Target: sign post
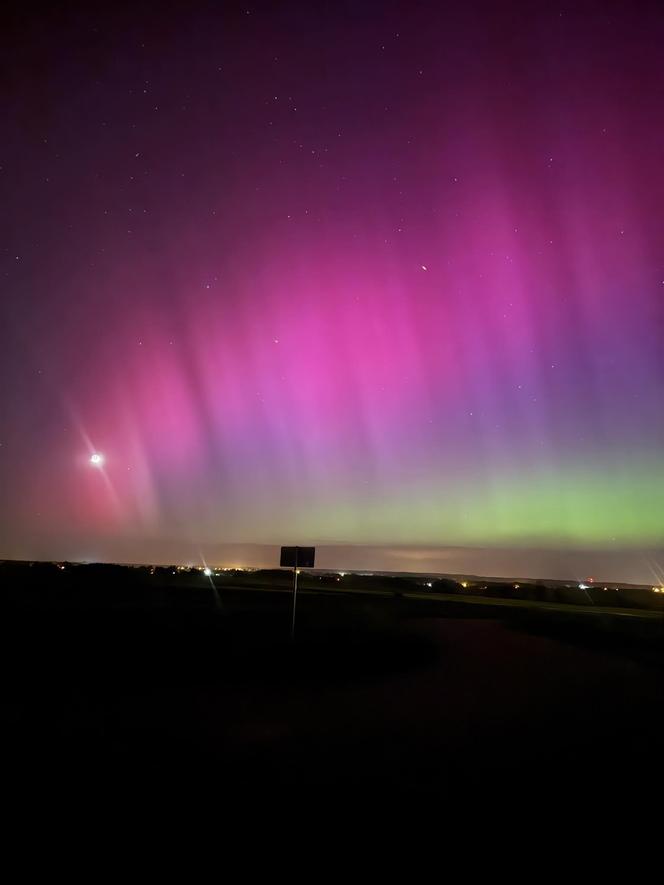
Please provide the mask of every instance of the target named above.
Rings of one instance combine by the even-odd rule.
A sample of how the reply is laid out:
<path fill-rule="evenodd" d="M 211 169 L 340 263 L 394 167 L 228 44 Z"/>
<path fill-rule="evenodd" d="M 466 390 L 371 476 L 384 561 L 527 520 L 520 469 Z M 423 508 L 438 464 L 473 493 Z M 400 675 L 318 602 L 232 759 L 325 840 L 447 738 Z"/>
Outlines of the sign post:
<path fill-rule="evenodd" d="M 299 547 L 281 547 L 280 567 L 293 567 L 293 599 L 292 612 L 291 639 L 294 640 L 295 636 L 296 610 L 298 577 L 300 567 L 313 568 L 315 559 L 315 547 Z"/>

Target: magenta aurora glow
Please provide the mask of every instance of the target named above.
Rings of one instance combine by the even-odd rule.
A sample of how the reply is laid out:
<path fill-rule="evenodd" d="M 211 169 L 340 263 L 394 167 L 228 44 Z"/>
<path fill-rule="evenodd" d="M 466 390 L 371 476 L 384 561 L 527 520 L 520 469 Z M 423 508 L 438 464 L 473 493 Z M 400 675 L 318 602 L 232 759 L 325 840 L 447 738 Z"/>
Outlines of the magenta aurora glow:
<path fill-rule="evenodd" d="M 664 538 L 664 129 L 662 118 L 664 17 L 658 4 L 584 3 L 536 11 L 532 5 L 385 3 L 332 4 L 325 12 L 304 3 L 229 6 L 193 3 L 158 15 L 131 6 L 98 13 L 66 5 L 40 21 L 10 15 L 2 37 L 2 67 L 10 74 L 0 176 L 3 195 L 0 454 L 0 557 L 185 562 L 205 558 L 267 565 L 262 545 L 299 543 L 335 546 L 325 566 L 424 569 L 577 576 L 592 568 L 603 577 L 646 582 L 662 578 Z"/>

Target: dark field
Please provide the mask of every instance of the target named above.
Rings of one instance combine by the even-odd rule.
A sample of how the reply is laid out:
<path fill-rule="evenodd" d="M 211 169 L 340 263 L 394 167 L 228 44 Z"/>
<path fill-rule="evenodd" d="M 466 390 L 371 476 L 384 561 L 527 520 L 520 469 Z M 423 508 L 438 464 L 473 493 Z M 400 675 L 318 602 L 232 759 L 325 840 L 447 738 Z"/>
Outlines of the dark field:
<path fill-rule="evenodd" d="M 376 593 L 300 593 L 296 642 L 290 642 L 290 596 L 285 592 L 223 585 L 217 605 L 209 586 L 132 593 L 119 583 L 120 570 L 101 589 L 18 580 L 4 586 L 1 627 L 3 683 L 0 710 L 8 788 L 25 797 L 65 790 L 97 805 L 114 798 L 149 803 L 204 796 L 229 808 L 278 806 L 291 801 L 344 808 L 399 802 L 402 808 L 436 807 L 446 813 L 463 806 L 561 802 L 577 814 L 584 802 L 642 800 L 662 789 L 663 622 L 658 614 L 627 618 L 605 611 L 545 610 Z"/>

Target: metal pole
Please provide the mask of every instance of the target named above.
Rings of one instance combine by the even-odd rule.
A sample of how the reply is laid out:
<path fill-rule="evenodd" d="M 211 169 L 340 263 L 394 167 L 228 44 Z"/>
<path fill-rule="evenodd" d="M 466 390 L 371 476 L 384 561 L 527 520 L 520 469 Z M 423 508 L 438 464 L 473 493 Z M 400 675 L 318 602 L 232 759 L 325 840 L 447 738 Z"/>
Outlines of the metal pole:
<path fill-rule="evenodd" d="M 294 640 L 295 636 L 296 603 L 297 597 L 297 580 L 298 576 L 297 557 L 297 550 L 296 552 L 294 574 L 293 602 L 292 620 L 291 639 Z"/>

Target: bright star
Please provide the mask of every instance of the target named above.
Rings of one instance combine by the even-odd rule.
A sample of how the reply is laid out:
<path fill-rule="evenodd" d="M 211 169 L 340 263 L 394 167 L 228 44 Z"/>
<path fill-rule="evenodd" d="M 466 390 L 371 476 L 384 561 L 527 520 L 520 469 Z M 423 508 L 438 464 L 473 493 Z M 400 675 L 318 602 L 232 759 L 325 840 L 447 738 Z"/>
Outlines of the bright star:
<path fill-rule="evenodd" d="M 90 458 L 90 463 L 95 466 L 99 467 L 103 465 L 104 460 L 103 456 L 99 453 L 93 453 Z"/>

